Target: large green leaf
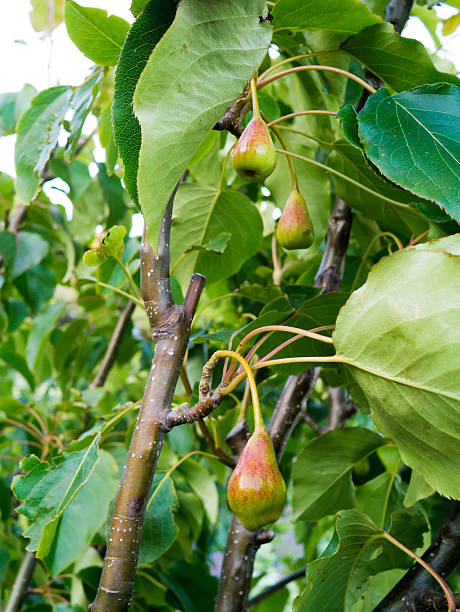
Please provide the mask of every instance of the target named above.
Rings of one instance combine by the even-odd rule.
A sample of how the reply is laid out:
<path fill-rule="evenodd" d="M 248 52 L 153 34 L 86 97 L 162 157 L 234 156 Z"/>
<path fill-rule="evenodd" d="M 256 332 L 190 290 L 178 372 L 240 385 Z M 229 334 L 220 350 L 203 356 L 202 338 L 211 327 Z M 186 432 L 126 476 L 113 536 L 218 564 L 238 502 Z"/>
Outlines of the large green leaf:
<path fill-rule="evenodd" d="M 355 291 L 340 312 L 333 337 L 339 360 L 343 362 L 354 383 L 358 385 L 380 431 L 397 444 L 404 462 L 418 471 L 431 486 L 444 495 L 460 498 L 460 480 L 458 476 L 458 458 L 460 454 L 460 327 L 458 323 L 460 315 L 460 284 L 452 281 L 460 275 L 460 234 L 432 242 L 428 248 L 422 244 L 416 248 L 400 251 L 382 260 L 372 270 L 365 285 Z"/>
<path fill-rule="evenodd" d="M 298 30 L 324 30 L 335 32 L 353 34 L 373 24 L 381 22 L 380 18 L 371 12 L 367 6 L 359 0 L 311 0 L 307 2 L 300 0 L 278 0 L 273 11 L 273 23 L 275 31 L 283 29 Z"/>
<path fill-rule="evenodd" d="M 64 86 L 56 86 L 41 92 L 33 99 L 31 105 L 21 117 L 17 125 L 17 138 L 15 148 L 15 161 L 17 177 L 16 184 L 18 195 L 21 200 L 27 203 L 36 196 L 41 179 L 40 174 L 48 160 L 57 142 L 60 129 L 60 124 L 69 107 L 69 101 L 71 94 L 71 88 Z"/>
<path fill-rule="evenodd" d="M 160 483 L 165 475 L 161 473 L 157 473 L 154 478 L 150 493 L 149 501 L 147 506 L 139 553 L 139 565 L 147 564 L 155 560 L 168 550 L 178 535 L 178 529 L 174 519 L 174 511 L 178 502 L 177 497 L 172 479 L 169 476 L 160 486 Z"/>
<path fill-rule="evenodd" d="M 439 84 L 424 86 L 414 90 L 397 94 L 391 96 L 387 90 L 382 89 L 369 98 L 365 106 L 358 116 L 360 138 L 367 156 L 380 170 L 386 177 L 421 197 L 431 199 L 441 206 L 455 219 L 460 220 L 460 88 L 454 85 Z"/>
<path fill-rule="evenodd" d="M 139 200 L 149 231 L 149 237 L 153 245 L 157 244 L 157 236 L 163 211 L 174 187 L 206 135 L 242 91 L 263 59 L 271 39 L 271 26 L 265 21 L 261 23 L 258 18 L 265 9 L 265 0 L 255 0 L 249 3 L 236 0 L 191 0 L 179 4 L 175 20 L 154 50 L 139 80 L 134 98 L 134 109 L 141 125 L 142 135 L 138 177 Z"/>
<path fill-rule="evenodd" d="M 105 522 L 118 482 L 117 477 L 117 464 L 113 458 L 108 452 L 100 450 L 100 459 L 86 483 L 79 489 L 75 496 L 65 509 L 59 520 L 49 553 L 43 561 L 52 575 L 59 574 L 81 555 L 89 546 L 93 537 Z"/>
<path fill-rule="evenodd" d="M 69 36 L 74 43 L 86 56 L 97 64 L 114 66 L 117 62 L 129 25 L 126 21 L 115 15 L 107 16 L 107 12 L 101 9 L 82 7 L 72 0 L 67 0 L 65 7 L 65 21 Z"/>
<path fill-rule="evenodd" d="M 447 82 L 460 84 L 460 80 L 456 76 L 446 73 L 439 72 L 435 67 L 428 53 L 422 43 L 414 39 L 405 38 L 396 33 L 391 23 L 382 23 L 368 27 L 345 41 L 340 47 L 363 64 L 395 90 L 400 91 L 409 89 L 429 83 Z"/>
<path fill-rule="evenodd" d="M 336 528 L 339 539 L 339 546 L 336 553 L 316 560 L 309 564 L 307 570 L 307 583 L 305 591 L 295 600 L 293 608 L 296 612 L 317 612 L 325 609 L 329 612 L 350 612 L 353 605 L 365 592 L 370 577 L 380 572 L 399 567 L 408 568 L 413 560 L 387 540 L 382 537 L 383 531 L 377 528 L 373 521 L 366 515 L 354 510 L 339 512 Z M 393 515 L 392 525 L 389 533 L 408 548 L 415 549 L 423 546 L 423 533 L 427 528 L 425 520 L 416 514 L 407 512 L 398 512 Z"/>
<path fill-rule="evenodd" d="M 7 93 L 0 94 L 0 137 L 14 133 L 17 121 L 22 113 L 24 112 L 29 105 L 36 92 L 35 88 L 31 85 L 25 84 L 21 92 Z"/>
<path fill-rule="evenodd" d="M 133 112 L 133 99 L 136 86 L 140 76 L 155 46 L 164 34 L 173 21 L 176 10 L 176 3 L 172 0 L 152 0 L 131 27 L 122 49 L 116 71 L 112 109 L 114 135 L 124 166 L 124 181 L 127 189 L 134 201 L 138 204 L 137 178 L 139 155 L 141 144 L 141 127 Z"/>
<path fill-rule="evenodd" d="M 358 209 L 366 216 L 377 221 L 382 229 L 394 232 L 405 238 L 410 238 L 413 234 L 418 235 L 428 229 L 428 224 L 426 218 L 414 208 L 408 206 L 408 204 L 418 202 L 419 198 L 393 185 L 377 174 L 372 167 L 368 164 L 361 151 L 351 144 L 342 141 L 335 143 L 333 153 L 329 156 L 327 164 L 339 172 L 376 192 L 374 195 L 333 174 L 332 179 L 341 198 L 352 207 Z M 392 202 L 381 198 L 378 194 L 394 201 Z"/>
<path fill-rule="evenodd" d="M 191 273 L 195 271 L 205 275 L 209 283 L 224 279 L 238 271 L 242 264 L 258 250 L 262 237 L 263 224 L 258 210 L 246 196 L 236 191 L 219 191 L 211 187 L 206 187 L 193 184 L 185 184 L 180 188 L 175 201 L 174 217 L 171 241 L 171 260 L 176 278 L 184 285 L 188 283 Z M 222 234 L 230 235 L 224 251 L 220 253 L 211 249 L 209 243 Z M 190 248 L 208 245 L 207 249 Z M 189 251 L 179 264 L 179 260 L 188 249 Z"/>
<path fill-rule="evenodd" d="M 296 519 L 312 521 L 317 520 L 328 514 L 332 514 L 342 509 L 354 507 L 355 492 L 351 477 L 351 473 L 356 464 L 387 443 L 383 437 L 367 429 L 355 427 L 356 428 L 344 428 L 333 430 L 309 442 L 300 452 L 294 464 L 293 471 L 293 511 Z"/>
<path fill-rule="evenodd" d="M 42 462 L 34 455 L 26 457 L 21 463 L 20 468 L 27 474 L 14 477 L 12 488 L 15 495 L 22 503 L 18 510 L 29 518 L 29 526 L 24 535 L 31 539 L 27 550 L 36 550 L 38 558 L 43 558 L 49 554 L 60 516 L 69 505 L 83 485 L 87 482 L 100 458 L 98 449 L 99 433 L 87 448 L 81 451 L 57 457 L 51 462 Z"/>

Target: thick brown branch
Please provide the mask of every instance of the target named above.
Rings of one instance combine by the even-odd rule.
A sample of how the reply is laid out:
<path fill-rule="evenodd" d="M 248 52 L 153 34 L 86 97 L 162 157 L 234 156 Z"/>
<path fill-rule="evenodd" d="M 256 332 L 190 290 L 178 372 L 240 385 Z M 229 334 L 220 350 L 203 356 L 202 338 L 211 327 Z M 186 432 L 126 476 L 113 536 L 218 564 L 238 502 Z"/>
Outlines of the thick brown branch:
<path fill-rule="evenodd" d="M 413 3 L 413 0 L 391 0 L 387 6 L 385 21 L 386 21 L 392 24 L 396 32 L 400 34 L 402 31 L 410 15 Z"/>
<path fill-rule="evenodd" d="M 182 365 L 189 337 L 190 324 L 204 283 L 203 277 L 196 275 L 192 278 L 184 305 L 175 305 L 171 295 L 169 277 L 169 236 L 174 193 L 164 213 L 160 233 L 158 255 L 153 252 L 145 231 L 141 249 L 141 289 L 155 344 L 155 352 L 145 391 L 115 502 L 106 554 L 101 578 L 96 598 L 91 607 L 92 612 L 127 612 L 131 602 L 136 571 L 139 546 L 147 501 L 157 461 L 167 429 L 164 425 L 165 415 L 170 411 L 173 395 Z"/>
<path fill-rule="evenodd" d="M 426 591 L 424 592 L 409 592 L 404 598 L 407 604 L 406 609 L 409 612 L 433 612 L 446 610 L 448 606 L 447 601 L 444 594 L 437 593 L 430 591 Z M 460 609 L 460 593 L 454 593 L 454 600 L 456 605 L 456 609 Z"/>
<path fill-rule="evenodd" d="M 326 248 L 319 268 L 315 280 L 315 285 L 321 288 L 322 293 L 339 290 L 345 263 L 345 257 L 349 239 L 352 217 L 352 209 L 337 196 L 336 201 L 328 222 Z"/>

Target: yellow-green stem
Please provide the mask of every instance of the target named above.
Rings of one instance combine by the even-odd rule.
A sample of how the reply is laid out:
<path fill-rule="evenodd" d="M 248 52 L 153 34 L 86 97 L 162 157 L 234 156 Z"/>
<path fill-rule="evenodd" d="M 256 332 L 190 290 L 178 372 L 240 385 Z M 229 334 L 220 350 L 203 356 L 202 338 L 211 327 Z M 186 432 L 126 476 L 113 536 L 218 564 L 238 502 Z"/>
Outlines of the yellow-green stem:
<path fill-rule="evenodd" d="M 356 82 L 373 94 L 377 91 L 364 80 L 357 76 L 345 70 L 331 66 L 319 65 L 308 65 L 306 66 L 300 66 L 284 70 L 270 77 L 268 77 L 258 82 L 257 87 L 259 89 L 279 78 L 298 72 L 309 70 L 320 70 L 334 72 L 342 75 Z"/>
<path fill-rule="evenodd" d="M 254 78 L 252 79 L 251 80 L 251 91 L 252 101 L 253 113 L 253 117 L 260 118 L 260 112 L 257 94 L 257 88 L 256 79 Z"/>

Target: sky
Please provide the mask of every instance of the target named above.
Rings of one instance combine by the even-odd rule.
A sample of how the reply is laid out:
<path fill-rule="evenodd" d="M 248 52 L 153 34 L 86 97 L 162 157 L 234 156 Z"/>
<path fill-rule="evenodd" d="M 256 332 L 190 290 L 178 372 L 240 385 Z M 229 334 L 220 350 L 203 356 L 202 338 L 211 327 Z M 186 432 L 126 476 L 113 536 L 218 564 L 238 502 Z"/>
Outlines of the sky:
<path fill-rule="evenodd" d="M 63 23 L 54 30 L 50 39 L 44 38 L 32 28 L 29 17 L 31 6 L 30 0 L 0 0 L 0 56 L 2 60 L 0 67 L 0 93 L 20 91 L 25 83 L 31 83 L 38 91 L 58 84 L 77 85 L 85 80 L 93 64 L 74 45 L 69 38 Z M 125 19 L 131 23 L 133 18 L 129 10 L 131 0 L 78 0 L 81 5 L 104 9 Z M 0 170 L 15 177 L 14 152 L 15 135 L 0 137 Z M 405 36 L 420 40 L 431 53 L 435 50 L 431 37 L 418 19 L 411 17 L 404 31 Z M 444 48 L 442 55 L 460 66 L 460 30 L 447 38 L 438 33 Z M 46 193 L 54 202 L 62 204 L 66 207 L 67 214 L 71 216 L 71 203 L 62 192 L 55 188 L 66 188 L 65 183 L 52 181 L 45 188 Z M 440 17 L 446 18 L 455 13 L 455 9 L 446 5 L 434 7 Z M 85 124 L 84 133 L 89 135 L 95 126 L 95 118 L 90 116 Z M 104 161 L 104 151 L 100 146 L 96 146 L 95 153 L 96 161 Z"/>

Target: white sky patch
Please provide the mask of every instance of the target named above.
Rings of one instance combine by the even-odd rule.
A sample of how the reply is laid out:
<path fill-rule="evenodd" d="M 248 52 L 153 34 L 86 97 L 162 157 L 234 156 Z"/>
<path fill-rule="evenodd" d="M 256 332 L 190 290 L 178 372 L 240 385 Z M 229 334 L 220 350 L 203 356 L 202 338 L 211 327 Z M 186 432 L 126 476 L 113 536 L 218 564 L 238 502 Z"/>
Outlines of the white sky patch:
<path fill-rule="evenodd" d="M 129 234 L 130 237 L 135 237 L 142 236 L 144 223 L 143 216 L 141 213 L 134 213 L 132 216 L 132 226 L 130 231 Z"/>

